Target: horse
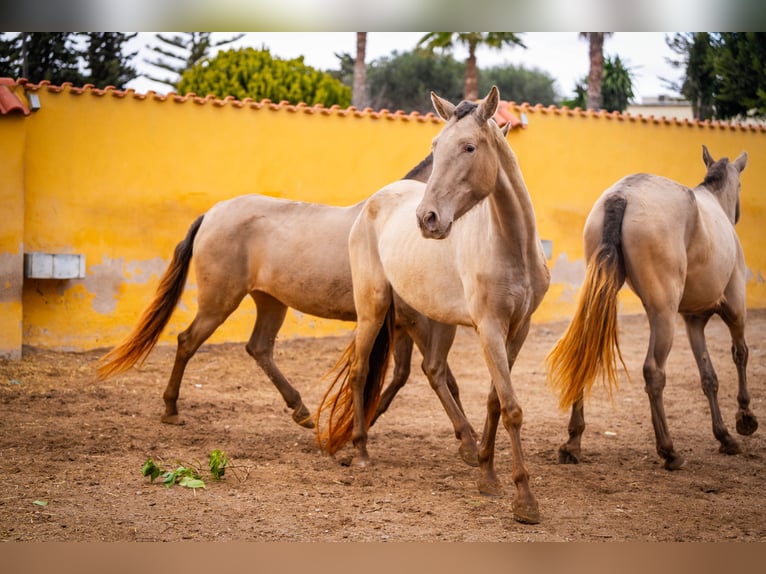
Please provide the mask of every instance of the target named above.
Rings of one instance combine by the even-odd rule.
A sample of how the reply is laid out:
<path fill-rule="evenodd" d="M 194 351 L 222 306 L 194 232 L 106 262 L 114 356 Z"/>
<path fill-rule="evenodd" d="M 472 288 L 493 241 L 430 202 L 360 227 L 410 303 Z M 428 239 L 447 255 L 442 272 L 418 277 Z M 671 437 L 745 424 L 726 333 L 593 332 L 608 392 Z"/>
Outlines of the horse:
<path fill-rule="evenodd" d="M 561 408 L 572 407 L 568 428 L 569 440 L 558 449 L 560 463 L 577 463 L 581 455 L 581 438 L 585 427 L 583 398 L 597 378 L 604 382 L 610 394 L 617 384 L 618 358 L 627 373 L 619 346 L 617 326 L 617 293 L 625 282 L 638 295 L 648 318 L 651 333 L 643 369 L 658 453 L 669 471 L 683 467 L 684 459 L 673 447 L 664 410 L 663 391 L 666 381 L 665 368 L 673 339 L 676 313 L 681 314 L 700 375 L 702 389 L 710 404 L 713 432 L 723 454 L 740 453 L 739 443 L 730 435 L 721 415 L 717 398 L 718 380 L 706 346 L 704 329 L 711 316 L 717 313 L 728 327 L 732 340 L 731 352 L 739 382 L 736 428 L 740 435 L 751 435 L 759 426 L 751 410 L 746 378 L 748 351 L 745 339 L 746 305 L 745 290 L 746 270 L 742 248 L 734 228 L 740 217 L 740 175 L 748 162 L 745 151 L 731 163 L 726 157 L 715 161 L 704 144 L 702 157 L 707 170 L 703 182 L 692 189 L 661 176 L 642 173 L 626 176 L 604 191 L 591 210 L 584 227 L 584 250 L 587 263 L 585 279 L 572 322 L 546 358 L 549 382 L 559 391 Z"/>
<path fill-rule="evenodd" d="M 350 439 L 353 444 L 352 464 L 363 467 L 371 463 L 367 449 L 368 423 L 374 412 L 391 352 L 390 341 L 397 310 L 394 302 L 400 298 L 420 314 L 440 323 L 473 327 L 478 335 L 491 380 L 486 417 L 479 450 L 479 491 L 490 496 L 503 494 L 494 466 L 494 445 L 500 417 L 510 436 L 512 451 L 512 476 L 518 492 L 512 506 L 514 519 L 531 524 L 540 520 L 538 503 L 530 488 L 521 445 L 522 410 L 511 383 L 511 369 L 530 328 L 530 318 L 549 287 L 550 275 L 536 226 L 533 206 L 516 156 L 493 117 L 499 102 L 499 91 L 494 85 L 481 103 L 465 101 L 455 105 L 431 92 L 433 107 L 446 123 L 433 141 L 433 171 L 426 184 L 405 179 L 382 188 L 367 201 L 350 232 L 349 245 L 357 320 L 355 335 L 336 365 L 335 376 L 319 406 L 316 417 L 328 416 L 324 425 L 317 425 L 317 439 L 324 450 L 333 455 Z M 442 349 L 442 368 L 446 368 L 447 347 Z"/>
<path fill-rule="evenodd" d="M 256 321 L 246 349 L 281 394 L 296 423 L 312 429 L 314 422 L 300 395 L 276 365 L 273 355 L 276 339 L 289 307 L 317 317 L 350 321 L 356 320 L 347 243 L 350 228 L 366 202 L 343 207 L 293 201 L 252 194 L 221 201 L 193 222 L 186 236 L 176 247 L 170 264 L 161 278 L 154 297 L 129 335 L 100 359 L 96 374 L 103 379 L 127 370 L 149 354 L 169 320 L 183 291 L 193 254 L 198 287 L 198 309 L 192 323 L 179 334 L 175 360 L 163 397 L 165 409 L 160 421 L 170 424 L 183 424 L 177 403 L 185 367 L 197 350 L 237 307 L 248 293 L 254 301 L 257 311 Z M 394 376 L 379 406 L 376 418 L 382 414 L 409 377 L 413 340 L 423 355 L 422 367 L 453 424 L 461 458 L 469 465 L 476 466 L 478 435 L 465 416 L 454 376 L 448 367 L 435 369 L 432 348 L 454 339 L 455 329 L 420 316 L 402 304 L 397 331 Z M 405 178 L 425 181 L 431 173 L 431 154 L 406 174 Z"/>

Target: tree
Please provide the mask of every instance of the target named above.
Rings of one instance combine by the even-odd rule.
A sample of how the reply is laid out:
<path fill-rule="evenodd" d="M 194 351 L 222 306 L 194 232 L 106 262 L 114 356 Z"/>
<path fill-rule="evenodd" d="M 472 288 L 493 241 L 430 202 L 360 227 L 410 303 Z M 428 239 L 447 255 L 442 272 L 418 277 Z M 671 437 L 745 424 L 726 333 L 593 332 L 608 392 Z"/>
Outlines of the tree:
<path fill-rule="evenodd" d="M 438 48 L 447 51 L 453 48 L 457 44 L 462 44 L 466 46 L 469 54 L 465 64 L 463 99 L 468 100 L 476 100 L 478 96 L 478 83 L 479 71 L 477 66 L 476 49 L 482 45 L 494 49 L 501 49 L 505 46 L 519 46 L 526 48 L 519 36 L 511 32 L 431 32 L 419 39 L 418 46 L 431 50 Z"/>
<path fill-rule="evenodd" d="M 463 92 L 464 65 L 448 55 L 439 55 L 427 50 L 417 48 L 413 51 L 402 53 L 394 51 L 391 55 L 377 59 L 368 66 L 367 74 L 370 105 L 375 109 L 402 110 L 406 112 L 418 111 L 423 114 L 434 111 L 429 92 L 434 91 L 451 101 L 460 100 Z"/>
<path fill-rule="evenodd" d="M 352 105 L 359 109 L 363 109 L 368 106 L 366 86 L 366 46 L 367 32 L 357 32 L 357 40 L 356 55 L 354 65 L 352 101 Z"/>
<path fill-rule="evenodd" d="M 633 89 L 633 73 L 623 62 L 618 55 L 613 58 L 609 56 L 604 60 L 601 95 L 603 101 L 600 107 L 609 112 L 615 111 L 624 112 L 634 96 Z M 572 108 L 577 107 L 586 109 L 589 94 L 588 85 L 589 77 L 585 77 L 575 86 L 575 95 L 573 99 L 563 101 L 562 104 Z"/>
<path fill-rule="evenodd" d="M 130 64 L 130 60 L 136 56 L 137 52 L 123 54 L 123 47 L 126 42 L 135 37 L 137 33 L 129 34 L 106 32 L 108 33 L 87 33 L 87 46 L 86 51 L 89 74 L 86 81 L 100 88 L 111 86 L 121 89 L 131 80 L 138 76 L 134 67 Z"/>
<path fill-rule="evenodd" d="M 713 68 L 718 81 L 716 85 L 715 104 L 716 115 L 721 118 L 733 118 L 751 116 L 766 117 L 766 34 L 750 32 L 725 32 L 714 36 L 714 51 Z"/>
<path fill-rule="evenodd" d="M 668 63 L 675 68 L 683 69 L 685 79 L 680 83 L 664 80 L 668 87 L 684 96 L 691 104 L 694 118 L 700 120 L 713 118 L 715 112 L 714 107 L 717 79 L 715 71 L 714 47 L 712 41 L 711 34 L 703 32 L 701 33 L 679 33 L 665 37 L 666 43 L 670 49 L 682 57 L 678 60 L 667 58 Z"/>
<path fill-rule="evenodd" d="M 244 49 L 221 51 L 213 58 L 207 58 L 185 71 L 179 81 L 178 88 L 181 93 L 193 92 L 200 95 L 212 94 L 220 98 L 231 96 L 241 100 L 248 97 L 256 100 L 269 99 L 275 102 L 285 100 L 292 103 L 322 104 L 328 107 L 336 104 L 342 107 L 349 107 L 351 98 L 351 89 L 329 74 L 305 65 L 302 56 L 291 60 L 274 59 L 268 50 Z"/>
<path fill-rule="evenodd" d="M 3 55 L 0 59 L 0 69 L 4 75 L 12 77 L 22 77 L 34 82 L 46 80 L 57 86 L 67 81 L 80 86 L 84 81 L 78 65 L 83 53 L 77 44 L 77 34 L 72 32 L 46 33 L 22 32 L 3 41 Z"/>
<path fill-rule="evenodd" d="M 602 107 L 609 112 L 615 111 L 624 112 L 634 97 L 633 86 L 633 73 L 623 62 L 617 54 L 614 58 L 607 57 L 604 62 L 604 70 L 602 82 Z"/>
<path fill-rule="evenodd" d="M 555 79 L 545 72 L 536 69 L 530 70 L 520 66 L 498 66 L 480 70 L 479 93 L 487 93 L 493 85 L 497 85 L 503 100 L 512 101 L 519 103 L 541 104 L 545 106 L 555 104 L 560 100 L 555 90 Z"/>
<path fill-rule="evenodd" d="M 23 58 L 23 35 L 20 33 L 15 34 L 3 33 L 0 36 L 0 77 L 7 77 L 16 78 L 22 76 L 21 65 Z"/>
<path fill-rule="evenodd" d="M 589 43 L 589 72 L 587 84 L 588 90 L 586 105 L 587 109 L 600 110 L 602 105 L 602 95 L 601 91 L 602 85 L 604 66 L 603 47 L 605 37 L 612 33 L 596 32 L 581 32 L 580 37 L 588 39 Z"/>
<path fill-rule="evenodd" d="M 146 75 L 147 79 L 166 84 L 177 90 L 180 78 L 184 71 L 195 65 L 208 55 L 211 49 L 220 47 L 236 41 L 244 37 L 244 32 L 229 38 L 215 42 L 211 38 L 211 32 L 188 32 L 170 36 L 159 33 L 155 37 L 162 43 L 157 46 L 148 46 L 153 53 L 157 54 L 153 60 L 145 59 L 146 63 L 171 73 L 170 77 L 161 78 Z"/>

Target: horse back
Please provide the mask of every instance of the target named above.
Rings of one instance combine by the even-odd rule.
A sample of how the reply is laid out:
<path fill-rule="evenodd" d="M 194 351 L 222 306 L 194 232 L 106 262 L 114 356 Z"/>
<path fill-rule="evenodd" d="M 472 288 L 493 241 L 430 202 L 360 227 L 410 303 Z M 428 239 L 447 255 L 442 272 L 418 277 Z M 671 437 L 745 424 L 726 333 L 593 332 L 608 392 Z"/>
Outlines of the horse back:
<path fill-rule="evenodd" d="M 719 303 L 734 274 L 739 246 L 733 227 L 715 199 L 704 189 L 691 189 L 667 178 L 648 174 L 636 174 L 622 179 L 605 191 L 596 203 L 586 222 L 584 234 L 587 259 L 600 244 L 604 220 L 604 203 L 609 195 L 620 194 L 627 200 L 621 231 L 621 248 L 624 258 L 628 285 L 639 295 L 645 306 L 656 307 L 675 306 L 678 310 L 693 312 L 714 307 Z"/>
<path fill-rule="evenodd" d="M 262 290 L 288 306 L 315 316 L 351 320 L 355 317 L 347 243 L 349 231 L 363 204 L 343 207 L 292 201 L 254 194 L 237 197 L 217 204 L 206 214 L 194 246 L 195 266 L 200 288 L 235 290 L 244 294 Z"/>

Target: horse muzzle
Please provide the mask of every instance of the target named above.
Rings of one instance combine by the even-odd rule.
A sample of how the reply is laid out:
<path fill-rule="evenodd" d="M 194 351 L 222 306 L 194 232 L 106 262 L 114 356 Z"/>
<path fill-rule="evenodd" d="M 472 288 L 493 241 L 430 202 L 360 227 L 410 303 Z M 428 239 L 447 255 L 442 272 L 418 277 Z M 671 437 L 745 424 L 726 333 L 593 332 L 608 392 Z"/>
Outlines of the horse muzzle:
<path fill-rule="evenodd" d="M 452 221 L 444 222 L 435 211 L 429 210 L 418 214 L 418 223 L 423 237 L 427 239 L 444 239 L 449 235 L 452 225 Z"/>

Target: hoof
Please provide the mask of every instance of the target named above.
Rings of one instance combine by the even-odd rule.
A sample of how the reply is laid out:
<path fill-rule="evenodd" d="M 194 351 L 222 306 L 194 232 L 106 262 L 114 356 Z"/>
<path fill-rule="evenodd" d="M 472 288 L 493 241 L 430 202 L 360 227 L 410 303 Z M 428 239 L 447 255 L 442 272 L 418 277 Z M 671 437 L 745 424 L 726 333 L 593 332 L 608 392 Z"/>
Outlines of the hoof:
<path fill-rule="evenodd" d="M 314 428 L 314 422 L 313 418 L 311 414 L 305 406 L 302 404 L 293 411 L 292 417 L 295 422 L 299 425 L 305 428 L 312 429 Z"/>
<path fill-rule="evenodd" d="M 494 497 L 501 497 L 505 495 L 504 490 L 500 482 L 496 480 L 486 480 L 482 479 L 477 482 L 478 489 L 481 494 L 485 496 Z"/>
<path fill-rule="evenodd" d="M 536 502 L 532 503 L 522 504 L 514 501 L 512 508 L 513 518 L 518 522 L 526 524 L 536 524 L 540 522 L 540 515 L 538 506 Z"/>
<path fill-rule="evenodd" d="M 731 455 L 741 454 L 741 449 L 738 442 L 730 436 L 727 436 L 721 443 L 719 448 L 719 452 L 724 454 Z"/>
<path fill-rule="evenodd" d="M 672 471 L 681 469 L 685 464 L 685 459 L 681 456 L 675 453 L 674 453 L 665 458 L 664 469 Z"/>
<path fill-rule="evenodd" d="M 746 436 L 753 434 L 758 429 L 758 422 L 755 416 L 750 411 L 738 411 L 736 415 L 736 429 L 738 434 Z"/>
<path fill-rule="evenodd" d="M 357 456 L 352 459 L 351 463 L 354 467 L 359 468 L 366 468 L 372 464 L 369 458 L 361 458 Z"/>
<path fill-rule="evenodd" d="M 562 445 L 558 451 L 558 462 L 561 464 L 579 464 L 579 453 L 574 453 L 568 449 L 567 445 Z"/>
<path fill-rule="evenodd" d="M 163 415 L 161 418 L 161 422 L 166 424 L 175 425 L 184 425 L 185 423 L 184 419 L 177 414 L 173 415 Z"/>
<path fill-rule="evenodd" d="M 459 454 L 462 460 L 468 465 L 472 467 L 479 467 L 478 458 L 478 448 L 475 442 L 470 442 L 467 444 L 463 443 L 459 448 Z"/>

